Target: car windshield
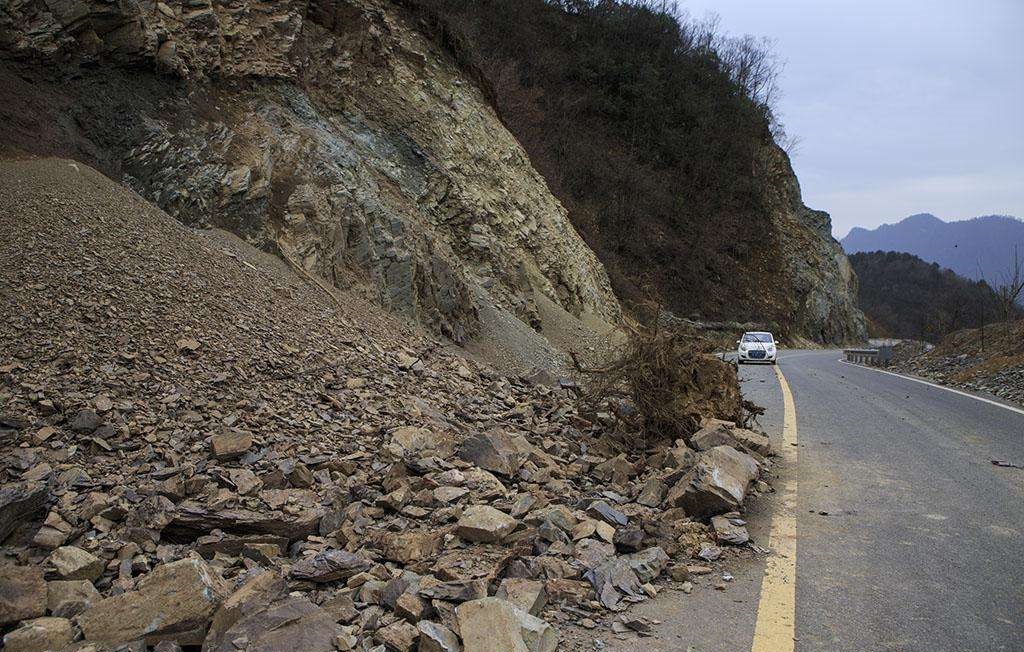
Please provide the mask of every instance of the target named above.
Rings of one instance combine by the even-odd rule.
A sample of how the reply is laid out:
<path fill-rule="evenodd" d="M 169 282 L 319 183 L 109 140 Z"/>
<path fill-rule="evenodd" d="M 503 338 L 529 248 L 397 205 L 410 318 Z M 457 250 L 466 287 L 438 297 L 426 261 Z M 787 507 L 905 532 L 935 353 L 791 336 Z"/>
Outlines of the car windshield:
<path fill-rule="evenodd" d="M 745 333 L 742 338 L 742 342 L 754 342 L 773 343 L 773 336 L 769 333 Z"/>

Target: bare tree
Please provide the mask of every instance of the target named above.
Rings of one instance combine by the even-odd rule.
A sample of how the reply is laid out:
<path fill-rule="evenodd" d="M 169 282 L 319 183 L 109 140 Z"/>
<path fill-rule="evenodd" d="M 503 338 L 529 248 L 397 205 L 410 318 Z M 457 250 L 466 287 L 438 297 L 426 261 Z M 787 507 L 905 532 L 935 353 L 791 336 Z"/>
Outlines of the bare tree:
<path fill-rule="evenodd" d="M 1021 312 L 1018 303 L 1024 294 L 1024 267 L 1018 246 L 1014 245 L 1013 254 L 1001 279 L 995 290 L 999 298 L 1002 321 L 1008 321 L 1020 316 Z"/>

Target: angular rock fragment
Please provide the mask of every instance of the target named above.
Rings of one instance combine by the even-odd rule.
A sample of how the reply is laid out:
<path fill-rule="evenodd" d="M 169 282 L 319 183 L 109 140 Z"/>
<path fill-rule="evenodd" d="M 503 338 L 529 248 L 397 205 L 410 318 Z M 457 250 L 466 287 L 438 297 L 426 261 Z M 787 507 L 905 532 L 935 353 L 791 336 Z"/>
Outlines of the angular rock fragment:
<path fill-rule="evenodd" d="M 3 651 L 8 652 L 44 652 L 52 650 L 60 650 L 72 643 L 74 639 L 74 631 L 71 621 L 65 618 L 55 617 L 42 617 L 27 621 L 20 627 L 10 632 L 3 637 Z"/>
<path fill-rule="evenodd" d="M 737 427 L 734 423 L 715 419 L 705 419 L 702 427 L 690 440 L 691 446 L 700 451 L 706 451 L 717 446 L 729 446 L 765 457 L 771 455 L 772 451 L 769 437 L 748 429 Z"/>
<path fill-rule="evenodd" d="M 369 561 L 345 550 L 331 549 L 302 560 L 293 565 L 290 572 L 290 576 L 295 579 L 312 581 L 319 583 L 325 583 L 347 578 L 367 570 L 371 565 Z"/>
<path fill-rule="evenodd" d="M 173 640 L 183 645 L 196 645 L 201 643 L 211 616 L 229 591 L 226 584 L 202 559 L 188 558 L 161 565 L 140 580 L 135 590 L 101 600 L 77 617 L 86 640 L 106 642 L 128 641 L 143 638 L 148 641 Z"/>
<path fill-rule="evenodd" d="M 462 604 L 458 608 L 457 613 L 459 630 L 462 637 L 465 652 L 494 652 L 498 650 L 510 652 L 554 652 L 558 644 L 558 636 L 555 630 L 546 622 L 519 609 L 507 601 L 497 598 L 483 598 Z"/>
<path fill-rule="evenodd" d="M 217 460 L 224 461 L 233 459 L 243 456 L 251 447 L 253 442 L 251 434 L 247 432 L 235 430 L 228 430 L 222 433 L 213 435 L 211 443 L 213 455 Z"/>
<path fill-rule="evenodd" d="M 641 584 L 636 573 L 627 560 L 621 557 L 616 557 L 608 560 L 599 566 L 589 570 L 584 574 L 584 578 L 590 582 L 601 604 L 610 609 L 616 609 L 624 596 L 639 597 L 643 594 Z"/>
<path fill-rule="evenodd" d="M 290 650 L 306 652 L 334 652 L 336 639 L 344 632 L 328 613 L 304 597 L 289 595 L 243 615 L 228 628 L 209 635 L 203 646 L 204 652 L 272 652 L 280 650 Z"/>
<path fill-rule="evenodd" d="M 474 505 L 465 510 L 456 525 L 456 533 L 459 537 L 468 541 L 488 543 L 495 543 L 500 541 L 517 528 L 518 522 L 514 518 L 488 505 Z"/>
<path fill-rule="evenodd" d="M 419 635 L 419 631 L 417 627 L 403 620 L 399 620 L 379 630 L 376 634 L 377 639 L 381 641 L 387 649 L 393 652 L 412 652 L 417 642 Z"/>
<path fill-rule="evenodd" d="M 70 581 L 51 581 L 46 584 L 46 608 L 52 615 L 67 618 L 71 618 L 81 613 L 98 601 L 102 599 L 100 594 L 92 583 L 86 580 L 72 580 Z"/>
<path fill-rule="evenodd" d="M 636 574 L 641 584 L 650 582 L 659 576 L 668 564 L 670 560 L 666 552 L 658 545 L 633 554 L 623 556 L 622 558 Z"/>
<path fill-rule="evenodd" d="M 35 566 L 24 566 L 6 565 L 0 567 L 0 627 L 23 620 L 44 616 L 47 608 L 46 595 L 46 582 L 44 581 L 42 568 Z"/>
<path fill-rule="evenodd" d="M 479 599 L 487 596 L 487 583 L 483 580 L 462 580 L 456 581 L 428 583 L 424 582 L 417 592 L 424 597 L 454 602 L 464 602 Z"/>
<path fill-rule="evenodd" d="M 49 498 L 50 493 L 47 485 L 37 482 L 22 482 L 4 485 L 0 490 L 0 543 L 4 540 L 22 523 L 35 517 L 44 507 Z"/>
<path fill-rule="evenodd" d="M 711 519 L 711 523 L 714 530 L 716 538 L 719 542 L 735 545 L 742 545 L 747 543 L 751 539 L 743 521 L 736 517 L 720 516 L 716 516 Z"/>
<path fill-rule="evenodd" d="M 718 446 L 701 453 L 695 466 L 671 488 L 666 499 L 667 504 L 674 507 L 681 507 L 693 518 L 701 519 L 738 508 L 742 503 L 751 483 L 757 478 L 758 470 L 756 461 L 748 455 L 728 446 Z"/>
<path fill-rule="evenodd" d="M 612 507 L 606 502 L 602 500 L 592 502 L 586 512 L 595 518 L 601 519 L 607 523 L 614 526 L 625 526 L 628 522 L 628 518 L 620 511 Z"/>
<path fill-rule="evenodd" d="M 105 568 L 105 564 L 102 560 L 88 552 L 79 548 L 71 546 L 62 546 L 53 551 L 48 559 L 48 564 L 52 566 L 57 577 L 64 580 L 85 580 L 94 581 L 99 578 Z"/>
<path fill-rule="evenodd" d="M 323 512 L 316 510 L 303 511 L 294 515 L 275 512 L 256 511 L 245 509 L 230 509 L 212 510 L 197 502 L 186 502 L 179 505 L 163 532 L 165 540 L 176 543 L 187 543 L 218 529 L 234 535 L 265 534 L 277 535 L 293 541 L 317 532 L 317 527 Z"/>
<path fill-rule="evenodd" d="M 532 615 L 537 616 L 541 613 L 547 603 L 546 591 L 543 582 L 522 578 L 504 578 L 501 583 L 495 596 L 508 601 L 520 609 Z"/>
<path fill-rule="evenodd" d="M 430 621 L 421 621 L 416 625 L 419 632 L 419 645 L 418 652 L 462 652 L 462 645 L 457 635 L 444 625 Z"/>
<path fill-rule="evenodd" d="M 515 476 L 527 456 L 522 450 L 523 444 L 507 432 L 495 429 L 490 431 L 476 434 L 466 439 L 461 445 L 458 450 L 459 457 L 485 470 L 508 477 Z"/>
<path fill-rule="evenodd" d="M 96 411 L 90 408 L 83 408 L 77 412 L 68 425 L 73 432 L 81 434 L 92 434 L 102 423 L 102 418 L 98 415 Z"/>
<path fill-rule="evenodd" d="M 394 535 L 384 542 L 383 553 L 386 559 L 404 564 L 422 560 L 434 556 L 440 551 L 443 541 L 440 533 L 429 531 L 415 531 L 402 534 Z"/>

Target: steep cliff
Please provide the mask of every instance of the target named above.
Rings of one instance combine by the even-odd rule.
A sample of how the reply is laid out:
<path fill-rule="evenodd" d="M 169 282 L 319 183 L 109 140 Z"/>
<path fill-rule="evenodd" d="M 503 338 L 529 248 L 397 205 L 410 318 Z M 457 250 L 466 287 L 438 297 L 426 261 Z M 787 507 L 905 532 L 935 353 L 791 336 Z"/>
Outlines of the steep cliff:
<path fill-rule="evenodd" d="M 284 0 L 276 3 L 248 0 L 133 2 L 13 0 L 0 7 L 0 143 L 26 152 L 76 157 L 123 181 L 187 225 L 224 227 L 341 287 L 366 284 L 383 304 L 460 342 L 477 330 L 481 306 L 515 315 L 524 323 L 539 326 L 537 301 L 549 302 L 576 317 L 614 323 L 620 311 L 601 264 L 572 227 L 563 208 L 479 91 L 444 51 L 409 27 L 400 10 L 385 0 Z"/>
<path fill-rule="evenodd" d="M 784 152 L 774 142 L 781 135 L 768 90 L 773 84 L 771 55 L 751 39 L 729 39 L 710 26 L 673 13 L 672 3 L 519 1 L 401 0 L 421 15 L 424 25 L 479 79 L 500 115 L 569 212 L 570 218 L 607 268 L 616 293 L 627 307 L 641 311 L 654 304 L 681 317 L 713 322 L 750 322 L 771 328 L 788 339 L 839 342 L 864 336 L 863 319 L 856 307 L 856 281 L 844 256 L 831 236 L 827 215 L 803 207 L 799 186 Z"/>

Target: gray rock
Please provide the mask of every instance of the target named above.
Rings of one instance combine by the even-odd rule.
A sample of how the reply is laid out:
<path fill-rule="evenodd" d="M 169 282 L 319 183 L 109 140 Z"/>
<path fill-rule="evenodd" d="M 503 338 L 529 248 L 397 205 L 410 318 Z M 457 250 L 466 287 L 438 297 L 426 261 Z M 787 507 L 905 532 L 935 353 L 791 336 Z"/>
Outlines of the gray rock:
<path fill-rule="evenodd" d="M 80 434 L 92 434 L 102 423 L 102 418 L 98 415 L 96 411 L 90 408 L 83 408 L 77 412 L 69 424 L 69 428 L 73 431 Z"/>
<path fill-rule="evenodd" d="M 584 579 L 590 582 L 594 589 L 598 599 L 606 608 L 613 609 L 617 608 L 623 596 L 639 597 L 643 595 L 643 589 L 635 571 L 627 560 L 621 557 L 614 557 L 595 568 L 588 570 L 584 575 Z"/>
<path fill-rule="evenodd" d="M 628 524 L 628 518 L 620 511 L 610 506 L 607 502 L 599 500 L 592 503 L 587 509 L 587 513 L 595 518 L 599 518 L 614 526 L 624 526 Z"/>
<path fill-rule="evenodd" d="M 670 560 L 666 552 L 658 545 L 633 554 L 623 556 L 622 558 L 636 574 L 641 583 L 651 582 L 661 574 L 667 566 Z"/>
<path fill-rule="evenodd" d="M 492 430 L 487 432 L 478 433 L 466 439 L 461 445 L 458 450 L 459 457 L 485 470 L 508 477 L 515 476 L 526 457 L 526 453 L 521 449 L 522 444 L 510 434 L 501 430 Z"/>
<path fill-rule="evenodd" d="M 719 542 L 735 545 L 741 545 L 746 544 L 749 540 L 749 533 L 741 520 L 737 518 L 732 518 L 725 516 L 716 516 L 711 519 L 712 528 L 713 526 L 716 538 Z"/>
<path fill-rule="evenodd" d="M 692 518 L 700 519 L 736 509 L 742 504 L 751 483 L 758 477 L 758 467 L 756 461 L 748 455 L 728 446 L 717 446 L 700 454 L 694 468 L 675 484 L 669 492 L 665 502 L 670 506 L 683 508 Z"/>
<path fill-rule="evenodd" d="M 423 620 L 416 625 L 419 632 L 419 645 L 418 652 L 462 652 L 462 646 L 458 637 L 453 631 L 441 624 Z"/>

